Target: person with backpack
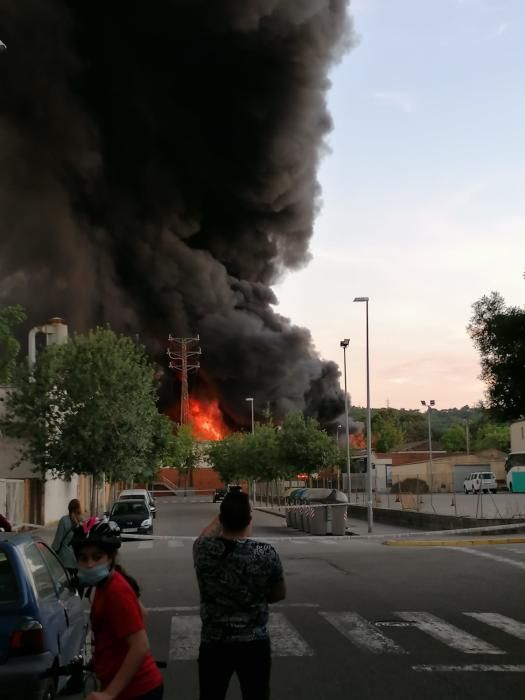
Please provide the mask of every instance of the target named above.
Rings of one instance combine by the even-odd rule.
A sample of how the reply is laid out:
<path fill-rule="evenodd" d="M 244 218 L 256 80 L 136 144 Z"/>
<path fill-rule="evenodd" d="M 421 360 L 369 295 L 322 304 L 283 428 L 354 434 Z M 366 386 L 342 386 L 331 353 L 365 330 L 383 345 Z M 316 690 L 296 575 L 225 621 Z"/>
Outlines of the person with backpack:
<path fill-rule="evenodd" d="M 54 538 L 51 546 L 66 568 L 74 580 L 76 579 L 77 569 L 77 563 L 74 551 L 71 545 L 74 529 L 80 524 L 82 517 L 81 505 L 79 499 L 72 499 L 68 505 L 68 513 L 60 518 Z"/>
<path fill-rule="evenodd" d="M 140 590 L 137 583 L 116 561 L 121 542 L 120 530 L 116 524 L 106 519 L 92 518 L 75 528 L 72 544 L 78 563 L 78 577 L 80 585 L 87 589 L 95 589 L 91 607 L 91 627 L 93 634 L 93 652 L 94 670 L 103 690 L 89 694 L 87 700 L 160 700 L 163 696 L 163 679 L 150 651 L 149 641 L 145 630 L 143 613 L 139 600 Z"/>
<path fill-rule="evenodd" d="M 277 552 L 270 544 L 251 539 L 251 507 L 247 494 L 240 492 L 229 492 L 221 503 L 219 518 L 214 519 L 194 543 L 193 558 L 200 591 L 202 628 L 199 656 L 199 672 L 200 700 L 224 700 L 232 676 L 235 672 L 239 679 L 243 700 L 267 700 L 270 696 L 271 650 L 268 628 L 269 604 L 285 599 L 286 590 L 281 562 Z"/>

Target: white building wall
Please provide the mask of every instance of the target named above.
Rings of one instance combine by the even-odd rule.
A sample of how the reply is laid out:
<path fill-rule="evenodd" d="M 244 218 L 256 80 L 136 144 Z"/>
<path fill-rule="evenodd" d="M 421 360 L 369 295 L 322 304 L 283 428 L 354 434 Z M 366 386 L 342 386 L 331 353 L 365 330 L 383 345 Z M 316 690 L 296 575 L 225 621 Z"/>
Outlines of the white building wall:
<path fill-rule="evenodd" d="M 511 424 L 511 452 L 525 452 L 525 420 L 520 420 L 522 421 L 517 421 Z"/>
<path fill-rule="evenodd" d="M 54 523 L 59 520 L 62 516 L 68 512 L 68 503 L 73 499 L 78 497 L 78 476 L 74 475 L 70 482 L 57 479 L 50 479 L 45 482 L 44 523 L 47 525 Z"/>

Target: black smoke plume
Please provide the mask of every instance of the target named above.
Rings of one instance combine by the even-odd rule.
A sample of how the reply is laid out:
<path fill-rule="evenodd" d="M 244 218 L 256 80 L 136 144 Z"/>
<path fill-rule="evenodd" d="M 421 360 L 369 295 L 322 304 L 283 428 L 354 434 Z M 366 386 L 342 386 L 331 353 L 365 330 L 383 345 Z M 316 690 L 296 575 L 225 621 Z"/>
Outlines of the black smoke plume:
<path fill-rule="evenodd" d="M 346 0 L 83 0 L 0 0 L 0 37 L 9 49 L 0 55 L 0 304 L 19 302 L 27 307 L 31 322 L 42 322 L 52 315 L 62 315 L 77 332 L 102 323 L 142 338 L 157 355 L 164 350 L 168 333 L 178 336 L 200 333 L 203 352 L 200 388 L 220 397 L 221 406 L 232 422 L 247 421 L 246 396 L 254 396 L 259 410 L 269 404 L 277 418 L 291 408 L 302 409 L 327 424 L 342 412 L 343 400 L 336 364 L 319 359 L 309 332 L 276 313 L 272 286 L 286 270 L 305 265 L 320 193 L 316 173 L 324 137 L 332 126 L 325 102 L 328 68 L 350 44 L 351 30 Z"/>

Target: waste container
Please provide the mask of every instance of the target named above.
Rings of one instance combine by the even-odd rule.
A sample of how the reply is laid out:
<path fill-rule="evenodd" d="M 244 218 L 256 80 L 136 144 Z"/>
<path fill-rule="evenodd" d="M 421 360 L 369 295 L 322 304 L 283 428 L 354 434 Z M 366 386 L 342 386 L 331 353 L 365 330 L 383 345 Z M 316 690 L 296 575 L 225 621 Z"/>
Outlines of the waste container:
<path fill-rule="evenodd" d="M 296 490 L 293 495 L 292 502 L 292 506 L 293 504 L 291 523 L 292 521 L 292 527 L 299 530 L 302 524 L 300 509 L 299 507 L 301 503 L 301 495 L 306 489 L 303 487 Z"/>
<path fill-rule="evenodd" d="M 308 525 L 308 515 L 306 507 L 308 496 L 308 494 L 312 489 L 303 488 L 298 495 L 298 503 L 301 507 L 297 509 L 298 514 L 297 517 L 297 529 L 301 530 L 306 532 Z"/>
<path fill-rule="evenodd" d="M 288 507 L 286 509 L 286 518 L 287 526 L 291 528 L 296 528 L 296 517 L 295 519 L 296 509 L 292 507 L 295 505 L 295 495 L 299 489 L 297 488 L 292 488 L 286 496 L 286 503 Z"/>
<path fill-rule="evenodd" d="M 315 489 L 309 489 L 304 498 L 309 505 L 318 506 L 308 509 L 311 514 L 308 524 L 312 535 L 324 535 L 328 534 L 339 535 L 344 535 L 346 527 L 346 505 L 348 501 L 346 494 L 335 489 L 317 488 Z"/>

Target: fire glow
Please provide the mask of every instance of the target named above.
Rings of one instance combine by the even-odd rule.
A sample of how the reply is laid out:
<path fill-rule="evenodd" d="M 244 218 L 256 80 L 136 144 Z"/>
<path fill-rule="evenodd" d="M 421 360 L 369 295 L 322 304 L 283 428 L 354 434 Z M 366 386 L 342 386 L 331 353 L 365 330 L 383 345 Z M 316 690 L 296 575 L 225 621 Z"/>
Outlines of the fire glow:
<path fill-rule="evenodd" d="M 205 401 L 200 401 L 190 396 L 190 420 L 193 430 L 194 435 L 197 439 L 217 441 L 222 439 L 230 432 L 224 422 L 220 408 L 217 400 Z"/>

